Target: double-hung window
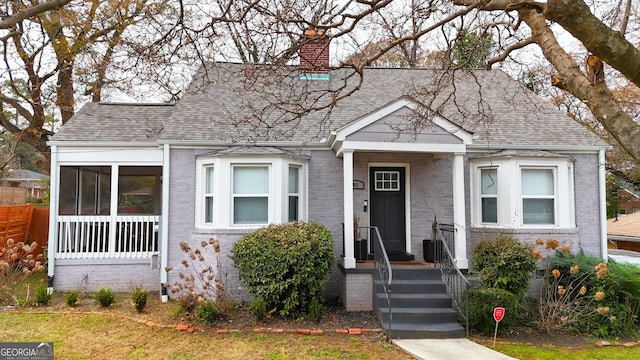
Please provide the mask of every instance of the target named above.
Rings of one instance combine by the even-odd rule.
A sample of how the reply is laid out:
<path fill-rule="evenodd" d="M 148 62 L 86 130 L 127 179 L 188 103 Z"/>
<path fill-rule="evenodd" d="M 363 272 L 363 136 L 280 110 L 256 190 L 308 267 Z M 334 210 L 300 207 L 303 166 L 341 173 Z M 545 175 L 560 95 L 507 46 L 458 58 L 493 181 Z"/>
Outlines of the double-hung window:
<path fill-rule="evenodd" d="M 214 167 L 210 165 L 204 167 L 205 178 L 204 181 L 204 223 L 209 224 L 213 223 L 214 211 Z"/>
<path fill-rule="evenodd" d="M 496 224 L 498 221 L 498 187 L 497 168 L 486 168 L 480 170 L 481 178 L 480 184 L 481 186 L 480 192 L 481 212 L 481 223 Z"/>
<path fill-rule="evenodd" d="M 268 224 L 269 202 L 269 167 L 265 166 L 239 166 L 233 166 L 233 224 Z"/>
<path fill-rule="evenodd" d="M 287 210 L 288 216 L 288 222 L 294 222 L 299 220 L 299 202 L 300 198 L 299 187 L 299 178 L 300 168 L 296 166 L 289 166 L 288 177 L 288 206 Z"/>
<path fill-rule="evenodd" d="M 554 169 L 522 168 L 521 173 L 522 212 L 522 223 L 525 225 L 555 224 L 555 182 Z"/>

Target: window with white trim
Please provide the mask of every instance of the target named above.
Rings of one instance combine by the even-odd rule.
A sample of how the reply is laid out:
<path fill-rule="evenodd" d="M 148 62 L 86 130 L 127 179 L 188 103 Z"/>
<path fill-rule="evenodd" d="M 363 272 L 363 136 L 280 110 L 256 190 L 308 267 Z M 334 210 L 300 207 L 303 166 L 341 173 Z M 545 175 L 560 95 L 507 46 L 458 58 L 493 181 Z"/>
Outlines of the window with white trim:
<path fill-rule="evenodd" d="M 538 225 L 542 224 L 555 225 L 555 182 L 554 169 L 536 168 L 521 168 L 521 175 L 522 213 L 522 223 L 525 225 L 534 224 Z"/>
<path fill-rule="evenodd" d="M 266 166 L 241 166 L 235 165 L 233 168 L 233 224 L 268 224 L 269 195 L 269 168 Z"/>
<path fill-rule="evenodd" d="M 375 191 L 400 191 L 400 171 L 375 171 L 374 175 L 375 179 Z"/>
<path fill-rule="evenodd" d="M 196 158 L 196 180 L 195 225 L 199 228 L 224 228 L 247 227 L 253 228 L 273 223 L 283 223 L 306 219 L 307 215 L 306 203 L 307 183 L 306 158 L 293 157 L 287 154 L 259 154 L 255 156 L 242 156 L 207 154 Z"/>
<path fill-rule="evenodd" d="M 480 198 L 481 205 L 480 209 L 481 213 L 481 223 L 498 224 L 498 195 L 497 172 L 497 168 L 485 168 L 480 170 L 481 181 Z"/>
<path fill-rule="evenodd" d="M 489 160 L 476 159 L 471 161 L 472 189 L 472 206 L 471 213 L 473 226 L 484 227 L 522 228 L 537 227 L 571 228 L 575 226 L 573 160 L 565 157 L 544 158 L 524 157 L 500 157 Z"/>
<path fill-rule="evenodd" d="M 300 168 L 296 166 L 289 166 L 288 177 L 288 207 L 287 211 L 288 215 L 288 222 L 294 222 L 299 220 L 299 199 L 300 195 L 299 190 L 299 178 Z"/>
<path fill-rule="evenodd" d="M 204 166 L 205 173 L 204 186 L 204 195 L 203 193 L 204 201 L 204 223 L 209 224 L 213 224 L 214 210 L 213 203 L 214 197 L 213 198 L 214 180 L 214 166 Z"/>

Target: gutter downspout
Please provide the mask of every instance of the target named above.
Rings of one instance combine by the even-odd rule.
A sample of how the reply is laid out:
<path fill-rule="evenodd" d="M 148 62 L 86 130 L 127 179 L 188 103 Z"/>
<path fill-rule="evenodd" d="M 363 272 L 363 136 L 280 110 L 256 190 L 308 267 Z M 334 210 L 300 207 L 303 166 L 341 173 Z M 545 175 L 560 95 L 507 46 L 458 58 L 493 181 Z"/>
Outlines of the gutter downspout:
<path fill-rule="evenodd" d="M 170 144 L 163 144 L 163 159 L 162 182 L 162 208 L 161 225 L 160 223 L 161 231 L 160 269 L 161 279 L 161 298 L 162 302 L 168 302 L 167 288 L 163 285 L 168 282 L 168 275 L 165 270 L 168 264 L 168 226 L 169 204 L 169 197 L 170 157 Z"/>
<path fill-rule="evenodd" d="M 599 192 L 600 214 L 601 243 L 601 256 L 604 261 L 608 261 L 607 234 L 606 211 L 606 187 L 605 164 L 605 150 L 602 148 L 599 152 L 598 170 L 599 176 Z"/>
<path fill-rule="evenodd" d="M 57 146 L 51 146 L 51 160 L 50 179 L 52 180 L 50 184 L 50 213 L 49 226 L 47 263 L 48 265 L 48 283 L 47 292 L 52 295 L 53 292 L 53 288 L 55 269 L 55 260 L 58 232 L 57 222 L 59 203 L 59 182 L 60 184 L 57 155 Z"/>

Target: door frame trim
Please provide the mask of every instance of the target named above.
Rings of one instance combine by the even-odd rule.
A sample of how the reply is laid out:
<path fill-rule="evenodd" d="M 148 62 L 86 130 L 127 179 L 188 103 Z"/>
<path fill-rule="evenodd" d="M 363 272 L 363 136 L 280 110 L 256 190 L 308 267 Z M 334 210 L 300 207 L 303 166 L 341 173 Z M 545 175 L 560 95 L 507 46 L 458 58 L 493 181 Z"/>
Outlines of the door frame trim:
<path fill-rule="evenodd" d="M 410 163 L 384 162 L 369 162 L 367 165 L 367 181 L 368 187 L 371 187 L 371 177 L 370 179 L 371 168 L 405 168 L 405 183 L 403 184 L 405 192 L 405 251 L 411 254 L 411 204 L 410 200 L 411 190 L 410 186 L 411 182 Z M 370 191 L 367 191 L 367 198 L 371 207 L 372 205 L 370 197 Z M 367 214 L 369 224 L 371 224 L 370 211 Z"/>

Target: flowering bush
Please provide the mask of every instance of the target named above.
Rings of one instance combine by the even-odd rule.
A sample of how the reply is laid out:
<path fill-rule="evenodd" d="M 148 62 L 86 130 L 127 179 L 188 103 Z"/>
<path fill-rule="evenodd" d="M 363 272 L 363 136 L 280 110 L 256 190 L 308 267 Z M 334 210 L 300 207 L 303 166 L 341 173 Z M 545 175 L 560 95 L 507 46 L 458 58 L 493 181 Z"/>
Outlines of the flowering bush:
<path fill-rule="evenodd" d="M 11 291 L 9 291 L 12 285 L 16 283 L 20 278 L 33 272 L 39 272 L 44 270 L 44 258 L 42 254 L 34 256 L 33 252 L 39 244 L 32 242 L 28 245 L 23 242 L 15 242 L 12 238 L 8 238 L 4 245 L 0 242 L 0 303 L 4 303 L 10 301 L 15 301 L 15 299 L 8 298 Z"/>
<path fill-rule="evenodd" d="M 182 268 L 177 271 L 178 280 L 171 283 L 164 284 L 171 294 L 178 297 L 183 309 L 189 312 L 194 312 L 201 304 L 208 303 L 211 305 L 217 302 L 221 302 L 225 295 L 224 287 L 220 278 L 222 271 L 222 266 L 219 258 L 220 250 L 220 244 L 218 240 L 211 238 L 207 241 L 201 241 L 200 247 L 193 248 L 185 241 L 180 242 L 180 248 L 186 254 L 186 258 L 181 261 Z M 216 263 L 215 267 L 208 262 L 212 259 L 205 256 L 210 250 Z M 167 267 L 165 271 L 170 272 L 174 270 L 172 267 Z"/>
<path fill-rule="evenodd" d="M 551 238 L 545 241 L 541 239 L 536 239 L 536 244 L 544 246 L 549 255 L 546 262 L 539 304 L 539 312 L 541 325 L 548 330 L 555 328 L 565 328 L 582 333 L 591 333 L 595 335 L 612 335 L 622 333 L 624 327 L 621 317 L 625 317 L 624 312 L 624 306 L 618 302 L 617 289 L 617 282 L 614 275 L 610 273 L 608 265 L 600 259 L 588 256 L 581 252 L 575 255 L 571 254 L 570 248 L 565 244 L 559 244 L 558 240 Z M 532 252 L 537 259 L 542 259 L 540 251 L 536 249 Z"/>

